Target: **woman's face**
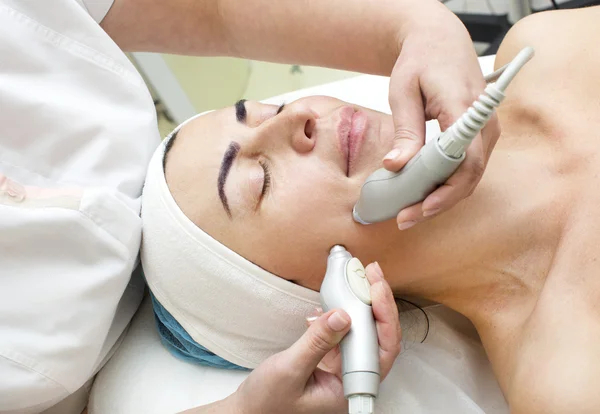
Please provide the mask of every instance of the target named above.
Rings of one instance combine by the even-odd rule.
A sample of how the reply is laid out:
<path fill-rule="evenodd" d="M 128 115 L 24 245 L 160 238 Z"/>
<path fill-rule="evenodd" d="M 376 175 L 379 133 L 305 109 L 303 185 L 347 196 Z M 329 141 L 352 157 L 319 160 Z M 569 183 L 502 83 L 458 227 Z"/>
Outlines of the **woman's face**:
<path fill-rule="evenodd" d="M 343 244 L 352 252 L 365 246 L 364 237 L 365 226 L 357 225 L 352 219 L 352 208 L 360 193 L 360 188 L 367 176 L 382 165 L 382 158 L 392 146 L 393 126 L 390 116 L 327 97 L 308 97 L 280 107 L 253 102 L 238 102 L 235 106 L 216 111 L 197 118 L 181 129 L 167 157 L 166 176 L 169 187 L 180 208 L 193 222 L 213 237 L 249 260 L 275 274 L 315 290 L 319 289 L 324 273 L 329 249 L 336 244 Z"/>

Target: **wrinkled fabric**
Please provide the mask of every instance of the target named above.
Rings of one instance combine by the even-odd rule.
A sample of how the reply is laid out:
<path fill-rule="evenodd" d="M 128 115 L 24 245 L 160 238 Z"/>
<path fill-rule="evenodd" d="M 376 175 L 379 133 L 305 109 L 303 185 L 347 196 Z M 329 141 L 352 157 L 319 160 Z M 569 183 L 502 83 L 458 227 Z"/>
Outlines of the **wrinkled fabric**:
<path fill-rule="evenodd" d="M 148 161 L 160 140 L 153 101 L 142 78 L 124 54 L 98 24 L 113 0 L 63 0 L 41 1 L 0 0 L 0 175 L 0 413 L 25 414 L 42 412 L 78 390 L 102 367 L 141 301 L 144 285 L 141 275 L 131 278 L 136 267 L 141 236 L 140 197 Z M 94 9 L 94 16 L 89 15 L 86 4 Z"/>
<path fill-rule="evenodd" d="M 151 295 L 154 313 L 158 332 L 162 342 L 172 355 L 186 362 L 206 366 L 224 369 L 236 370 L 244 370 L 246 369 L 229 362 L 211 352 L 197 343 L 160 303 Z"/>

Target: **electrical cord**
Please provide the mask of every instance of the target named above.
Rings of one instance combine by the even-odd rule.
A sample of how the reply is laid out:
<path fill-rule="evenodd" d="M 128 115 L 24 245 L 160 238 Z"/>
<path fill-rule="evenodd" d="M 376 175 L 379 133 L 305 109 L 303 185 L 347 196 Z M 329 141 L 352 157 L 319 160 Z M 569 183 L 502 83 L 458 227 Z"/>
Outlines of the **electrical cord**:
<path fill-rule="evenodd" d="M 449 128 L 439 137 L 438 142 L 440 148 L 445 155 L 456 159 L 461 157 L 471 142 L 487 122 L 490 118 L 494 111 L 500 104 L 504 98 L 504 92 L 510 83 L 526 63 L 533 57 L 534 51 L 532 47 L 526 47 L 520 51 L 514 59 L 508 64 L 489 75 L 485 77 L 486 82 L 496 81 L 487 85 L 484 91 L 468 110 Z"/>
<path fill-rule="evenodd" d="M 401 210 L 423 200 L 433 191 L 449 179 L 465 159 L 467 148 L 490 119 L 495 110 L 505 98 L 504 91 L 519 71 L 533 56 L 533 48 L 527 47 L 518 53 L 511 63 L 488 79 L 497 77 L 496 82 L 486 86 L 483 92 L 463 114 L 436 139 L 429 140 L 413 158 L 396 174 L 382 168 L 371 174 L 361 187 L 360 196 L 353 209 L 353 216 L 355 221 L 362 224 L 376 223 L 396 217 Z"/>

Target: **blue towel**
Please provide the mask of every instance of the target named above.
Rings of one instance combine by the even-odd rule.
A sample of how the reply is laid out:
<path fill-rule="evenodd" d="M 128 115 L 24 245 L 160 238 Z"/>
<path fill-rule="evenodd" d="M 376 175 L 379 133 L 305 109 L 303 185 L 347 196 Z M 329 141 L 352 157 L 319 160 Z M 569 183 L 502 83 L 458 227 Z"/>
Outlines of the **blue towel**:
<path fill-rule="evenodd" d="M 172 355 L 186 362 L 200 365 L 232 370 L 243 370 L 248 371 L 249 369 L 231 363 L 211 352 L 196 342 L 162 305 L 156 299 L 151 293 L 153 308 L 159 334 L 162 342 Z"/>

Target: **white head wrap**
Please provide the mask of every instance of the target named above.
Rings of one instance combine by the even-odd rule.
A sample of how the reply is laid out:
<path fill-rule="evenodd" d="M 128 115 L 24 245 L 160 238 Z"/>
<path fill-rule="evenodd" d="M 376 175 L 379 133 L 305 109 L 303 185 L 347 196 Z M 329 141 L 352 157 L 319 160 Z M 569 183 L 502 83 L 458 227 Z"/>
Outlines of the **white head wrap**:
<path fill-rule="evenodd" d="M 320 304 L 318 293 L 285 280 L 255 265 L 214 239 L 189 220 L 177 205 L 167 186 L 163 165 L 166 143 L 182 126 L 197 117 L 193 117 L 179 126 L 161 144 L 151 159 L 142 198 L 143 237 L 141 251 L 141 259 L 145 275 L 150 288 L 155 297 L 179 323 L 195 341 L 217 355 L 235 364 L 248 368 L 253 368 L 270 356 L 287 348 L 301 336 L 306 329 L 305 318 Z"/>

